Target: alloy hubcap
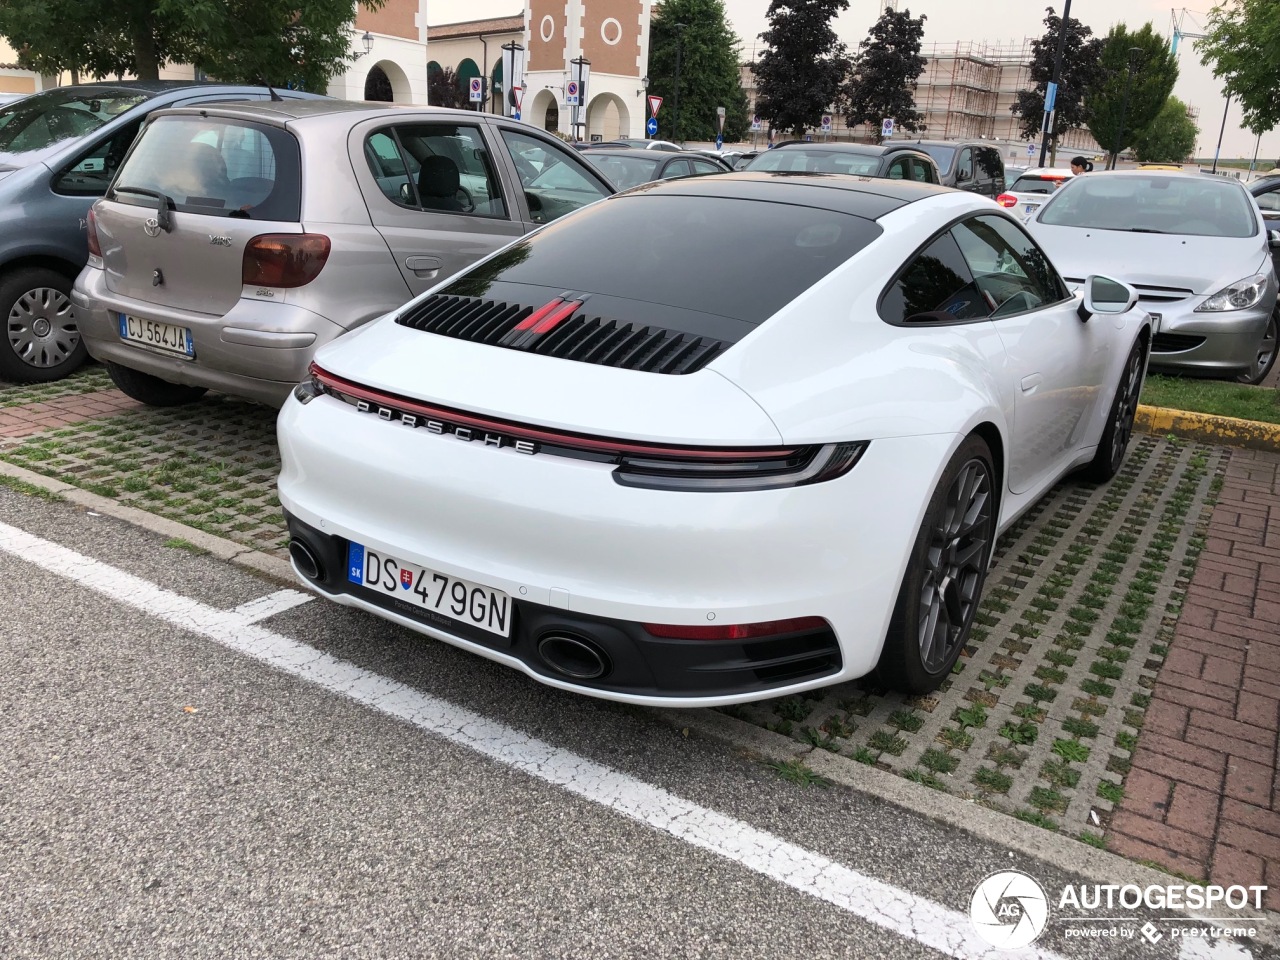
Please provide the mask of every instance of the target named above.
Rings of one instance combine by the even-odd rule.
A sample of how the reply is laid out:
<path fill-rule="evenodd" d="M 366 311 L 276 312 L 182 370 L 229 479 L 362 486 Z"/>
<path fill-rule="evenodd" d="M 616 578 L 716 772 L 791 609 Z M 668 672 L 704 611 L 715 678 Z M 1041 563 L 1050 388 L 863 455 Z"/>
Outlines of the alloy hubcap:
<path fill-rule="evenodd" d="M 993 533 L 992 494 L 991 476 L 985 462 L 974 458 L 964 465 L 948 489 L 941 511 L 933 519 L 925 560 L 925 574 L 919 601 L 919 646 L 923 665 L 931 674 L 941 670 L 963 639 L 974 616 Z"/>
<path fill-rule="evenodd" d="M 1258 354 L 1253 368 L 1250 375 L 1250 379 L 1258 379 L 1268 367 L 1275 353 L 1278 338 L 1280 338 L 1280 323 L 1274 311 L 1259 346 Z"/>
<path fill-rule="evenodd" d="M 1115 420 L 1113 424 L 1111 456 L 1115 466 L 1123 456 L 1131 435 L 1140 393 L 1142 355 L 1137 351 L 1127 365 L 1117 402 Z"/>
<path fill-rule="evenodd" d="M 80 340 L 74 309 L 70 299 L 60 291 L 52 288 L 40 287 L 26 292 L 17 299 L 10 310 L 7 323 L 9 343 L 16 355 L 31 366 L 45 368 L 54 367 L 64 362 L 76 348 Z"/>

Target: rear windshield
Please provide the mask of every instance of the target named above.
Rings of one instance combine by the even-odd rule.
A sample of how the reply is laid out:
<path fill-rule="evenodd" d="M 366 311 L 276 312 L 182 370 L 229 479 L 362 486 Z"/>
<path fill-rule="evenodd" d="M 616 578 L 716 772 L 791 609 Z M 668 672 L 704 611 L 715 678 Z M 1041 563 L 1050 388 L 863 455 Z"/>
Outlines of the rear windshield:
<path fill-rule="evenodd" d="M 1257 208 L 1246 191 L 1235 182 L 1224 182 L 1205 177 L 1087 175 L 1076 179 L 1045 207 L 1039 218 L 1043 224 L 1147 233 L 1243 238 L 1257 234 Z"/>
<path fill-rule="evenodd" d="M 116 201 L 154 206 L 156 199 L 130 192 L 131 187 L 165 194 L 179 211 L 257 220 L 296 221 L 300 219 L 300 165 L 298 145 L 294 137 L 283 129 L 233 120 L 198 116 L 165 116 L 148 125 L 130 153 L 112 189 Z"/>
<path fill-rule="evenodd" d="M 754 158 L 746 168 L 751 171 L 774 171 L 834 173 L 862 176 L 874 176 L 879 168 L 881 156 L 824 150 L 809 150 L 787 147 L 767 151 Z"/>
<path fill-rule="evenodd" d="M 941 172 L 945 174 L 949 172 L 957 151 L 955 147 L 932 144 L 917 143 L 914 146 L 930 155 L 936 162 Z"/>
<path fill-rule="evenodd" d="M 874 221 L 818 208 L 715 197 L 653 195 L 646 191 L 600 202 L 519 242 L 503 254 L 472 269 L 444 293 L 485 297 L 490 283 L 499 281 L 659 304 L 756 323 L 761 322 L 877 238 L 883 231 Z"/>
<path fill-rule="evenodd" d="M 52 90 L 28 96 L 0 109 L 0 153 L 20 153 L 43 149 L 61 141 L 79 139 L 149 98 L 150 94 L 121 91 L 104 91 L 96 97 L 60 90 Z"/>
<path fill-rule="evenodd" d="M 1009 189 L 1011 192 L 1041 194 L 1051 194 L 1069 178 L 1051 178 L 1038 175 L 1025 175 L 1017 178 Z"/>
<path fill-rule="evenodd" d="M 583 155 L 620 190 L 628 188 L 655 179 L 657 166 L 661 161 L 661 156 L 653 159 L 628 156 L 611 156 L 606 153 L 594 153 L 586 150 Z M 663 151 L 652 151 L 659 154 Z"/>

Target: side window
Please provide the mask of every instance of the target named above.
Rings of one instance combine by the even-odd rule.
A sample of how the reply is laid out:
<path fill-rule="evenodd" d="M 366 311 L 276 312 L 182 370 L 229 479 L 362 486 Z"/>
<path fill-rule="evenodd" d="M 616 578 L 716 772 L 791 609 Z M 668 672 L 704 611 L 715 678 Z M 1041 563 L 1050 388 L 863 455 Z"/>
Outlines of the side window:
<path fill-rule="evenodd" d="M 689 161 L 693 167 L 693 173 L 697 176 L 715 174 L 724 172 L 723 168 L 714 162 L 703 160 L 694 159 Z"/>
<path fill-rule="evenodd" d="M 929 165 L 918 158 L 910 158 L 910 171 L 911 179 L 920 182 L 934 182 Z"/>
<path fill-rule="evenodd" d="M 75 160 L 56 177 L 53 187 L 55 192 L 68 195 L 101 197 L 105 195 L 107 188 L 144 122 L 140 119 L 123 127 L 107 138 L 97 143 Z"/>
<path fill-rule="evenodd" d="M 956 225 L 952 230 L 971 270 L 978 288 L 991 310 L 993 319 L 1033 310 L 1064 299 L 1067 295 L 1065 287 L 1043 252 L 1021 228 L 1002 217 L 978 216 Z"/>
<path fill-rule="evenodd" d="M 883 319 L 892 324 L 915 323 L 949 323 L 986 319 L 991 309 L 975 285 L 973 274 L 951 233 L 943 233 L 910 262 L 882 298 L 880 312 Z"/>
<path fill-rule="evenodd" d="M 506 209 L 490 157 L 481 132 L 477 126 L 448 124 L 406 124 L 379 131 L 369 138 L 366 157 L 382 191 L 396 203 L 428 211 L 480 216 L 506 217 Z"/>
<path fill-rule="evenodd" d="M 584 162 L 569 152 L 517 131 L 505 128 L 500 133 L 517 169 L 533 223 L 547 223 L 611 193 L 586 167 Z"/>
<path fill-rule="evenodd" d="M 690 175 L 691 173 L 689 161 L 682 159 L 669 162 L 664 169 L 661 179 L 671 179 Z"/>
<path fill-rule="evenodd" d="M 965 148 L 961 150 L 957 164 L 957 172 L 956 177 L 957 183 L 963 183 L 972 182 L 974 175 L 974 171 L 973 152 L 971 148 Z"/>
<path fill-rule="evenodd" d="M 907 171 L 910 158 L 903 156 L 893 161 L 888 170 L 886 176 L 890 179 L 899 180 L 904 179 L 908 179 L 908 173 Z"/>
<path fill-rule="evenodd" d="M 1280 211 L 1280 190 L 1274 190 L 1260 195 L 1255 198 L 1259 208 L 1265 211 Z"/>
<path fill-rule="evenodd" d="M 1002 179 L 1004 174 L 1003 162 L 998 151 L 992 148 L 981 148 L 978 152 L 978 165 L 981 172 L 981 179 L 985 181 L 998 180 Z"/>

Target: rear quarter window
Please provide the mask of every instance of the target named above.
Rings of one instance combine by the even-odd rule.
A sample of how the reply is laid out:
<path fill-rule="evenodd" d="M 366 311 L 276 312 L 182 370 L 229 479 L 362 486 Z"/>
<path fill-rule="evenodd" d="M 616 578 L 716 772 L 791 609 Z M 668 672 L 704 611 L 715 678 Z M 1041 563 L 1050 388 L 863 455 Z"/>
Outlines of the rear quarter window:
<path fill-rule="evenodd" d="M 146 127 L 128 157 L 113 187 L 113 199 L 126 203 L 152 206 L 155 200 L 126 192 L 129 187 L 161 192 L 171 199 L 177 211 L 256 220 L 297 221 L 301 217 L 300 150 L 294 137 L 282 128 L 214 117 L 160 116 Z"/>

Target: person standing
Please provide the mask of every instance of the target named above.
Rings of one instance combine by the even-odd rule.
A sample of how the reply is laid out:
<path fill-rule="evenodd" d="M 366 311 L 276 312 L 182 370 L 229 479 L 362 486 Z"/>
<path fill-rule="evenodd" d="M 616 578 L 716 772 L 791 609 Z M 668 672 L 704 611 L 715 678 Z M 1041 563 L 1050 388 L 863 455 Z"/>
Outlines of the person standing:
<path fill-rule="evenodd" d="M 1084 156 L 1077 156 L 1070 161 L 1070 167 L 1073 175 L 1078 176 L 1085 173 L 1094 171 L 1093 163 Z"/>

